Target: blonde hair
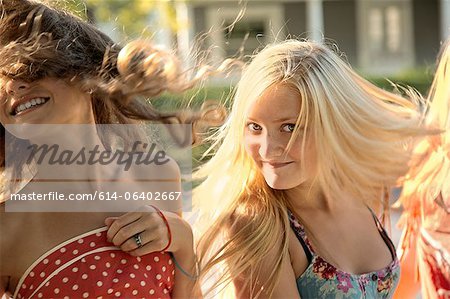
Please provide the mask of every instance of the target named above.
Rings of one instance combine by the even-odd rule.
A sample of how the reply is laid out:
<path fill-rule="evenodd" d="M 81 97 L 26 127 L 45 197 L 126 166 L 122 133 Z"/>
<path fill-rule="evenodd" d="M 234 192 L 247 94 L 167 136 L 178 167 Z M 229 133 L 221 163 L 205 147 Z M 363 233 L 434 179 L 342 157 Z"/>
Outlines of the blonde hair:
<path fill-rule="evenodd" d="M 401 219 L 399 223 L 406 226 L 407 230 L 401 252 L 412 245 L 413 236 L 416 234 L 421 225 L 423 216 L 422 212 L 423 206 L 434 206 L 436 203 L 434 201 L 445 194 L 450 195 L 450 82 L 450 39 L 448 39 L 442 48 L 438 66 L 436 72 L 428 97 L 430 104 L 426 118 L 426 123 L 428 127 L 442 130 L 441 135 L 430 136 L 417 145 L 414 151 L 414 157 L 411 162 L 411 168 L 405 178 L 402 193 L 398 202 L 403 205 L 404 211 Z"/>
<path fill-rule="evenodd" d="M 406 172 L 411 139 L 422 131 L 420 124 L 422 119 L 416 104 L 378 88 L 359 76 L 331 50 L 319 43 L 294 40 L 289 40 L 281 43 L 269 45 L 253 58 L 245 70 L 237 88 L 231 114 L 226 123 L 212 139 L 216 141 L 213 146 L 220 146 L 212 159 L 196 172 L 195 177 L 205 180 L 194 190 L 194 205 L 201 211 L 197 227 L 198 231 L 206 230 L 198 244 L 198 251 L 202 267 L 201 280 L 207 280 L 217 266 L 225 264 L 224 270 L 207 292 L 227 286 L 231 280 L 245 275 L 252 297 L 258 297 L 262 289 L 255 289 L 264 257 L 271 251 L 276 250 L 277 258 L 268 268 L 272 270 L 267 281 L 258 281 L 270 297 L 280 275 L 281 261 L 288 256 L 288 232 L 290 228 L 287 212 L 289 205 L 283 191 L 270 189 L 244 148 L 243 137 L 246 113 L 251 105 L 272 85 L 281 83 L 290 85 L 298 91 L 302 109 L 297 122 L 309 125 L 316 144 L 318 160 L 318 172 L 316 180 L 326 195 L 347 194 L 369 201 L 378 199 L 384 186 L 391 186 Z M 281 248 L 273 248 L 281 240 Z"/>

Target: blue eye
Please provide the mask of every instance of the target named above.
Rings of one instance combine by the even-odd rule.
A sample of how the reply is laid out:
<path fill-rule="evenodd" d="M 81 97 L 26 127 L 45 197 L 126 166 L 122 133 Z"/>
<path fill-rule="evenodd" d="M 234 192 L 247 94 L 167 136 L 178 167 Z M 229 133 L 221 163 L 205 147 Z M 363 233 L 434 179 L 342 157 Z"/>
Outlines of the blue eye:
<path fill-rule="evenodd" d="M 262 130 L 262 127 L 259 125 L 255 123 L 249 123 L 248 122 L 247 127 L 250 131 L 258 131 Z"/>
<path fill-rule="evenodd" d="M 296 126 L 295 124 L 285 124 L 284 126 L 283 124 L 282 131 L 287 132 L 288 132 L 292 133 L 294 130 Z"/>

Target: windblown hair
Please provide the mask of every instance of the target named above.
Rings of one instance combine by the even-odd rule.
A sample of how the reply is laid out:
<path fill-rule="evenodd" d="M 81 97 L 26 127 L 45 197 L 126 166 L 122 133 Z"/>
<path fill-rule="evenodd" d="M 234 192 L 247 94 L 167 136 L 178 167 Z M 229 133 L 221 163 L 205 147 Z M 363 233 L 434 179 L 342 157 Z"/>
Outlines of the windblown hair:
<path fill-rule="evenodd" d="M 450 212 L 450 99 L 450 38 L 446 42 L 442 47 L 439 57 L 438 64 L 434 79 L 429 93 L 428 98 L 431 103 L 427 114 L 426 121 L 427 126 L 433 129 L 437 128 L 443 131 L 440 135 L 429 136 L 416 146 L 413 158 L 410 164 L 411 168 L 406 176 L 403 187 L 402 193 L 398 202 L 403 205 L 404 211 L 399 224 L 405 226 L 406 231 L 405 237 L 402 247 L 402 252 L 413 245 L 412 242 L 422 224 L 424 211 L 432 208 L 435 213 L 435 219 L 440 218 L 439 214 L 448 216 Z M 436 221 L 436 225 L 439 225 L 439 221 Z"/>
<path fill-rule="evenodd" d="M 224 266 L 224 270 L 208 291 L 217 291 L 236 279 L 247 282 L 247 290 L 251 290 L 251 297 L 270 296 L 280 276 L 281 261 L 288 256 L 288 233 L 290 229 L 287 210 L 290 204 L 282 190 L 274 190 L 269 187 L 250 156 L 246 153 L 243 140 L 246 117 L 250 106 L 270 87 L 276 84 L 289 85 L 298 92 L 301 108 L 296 127 L 306 126 L 305 131 L 313 137 L 317 151 L 318 174 L 315 180 L 326 196 L 338 197 L 349 196 L 360 199 L 371 206 L 379 204 L 383 188 L 395 185 L 398 178 L 406 173 L 414 136 L 424 134 L 418 103 L 380 89 L 359 76 L 334 52 L 322 44 L 306 41 L 290 40 L 267 46 L 246 67 L 237 88 L 231 113 L 227 121 L 218 134 L 212 137 L 218 150 L 209 162 L 199 169 L 194 177 L 205 180 L 194 190 L 194 206 L 201 211 L 197 231 L 207 228 L 197 245 L 202 268 L 201 281 L 210 279 L 218 265 Z M 264 265 L 264 269 L 273 269 L 267 276 L 267 281 L 261 281 L 261 269 L 264 258 L 273 251 L 279 253 L 272 265 Z M 294 130 L 288 147 L 300 134 Z M 281 247 L 273 247 L 281 242 Z"/>
<path fill-rule="evenodd" d="M 91 94 L 94 115 L 96 124 L 127 124 L 142 120 L 170 124 L 187 123 L 193 125 L 194 130 L 209 123 L 219 123 L 225 119 L 224 109 L 206 101 L 199 112 L 187 110 L 167 113 L 158 112 L 145 100 L 166 92 L 181 92 L 191 88 L 197 83 L 215 72 L 226 72 L 236 61 L 226 60 L 217 68 L 202 64 L 191 70 L 181 70 L 181 64 L 173 54 L 159 49 L 143 41 L 134 41 L 122 48 L 95 27 L 70 13 L 40 1 L 24 0 L 0 0 L 0 74 L 11 79 L 19 79 L 29 82 L 48 77 L 61 78 L 72 84 L 77 84 L 85 91 Z M 5 128 L 0 125 L 0 173 L 5 167 Z M 18 140 L 14 144 L 22 148 L 19 143 L 28 141 Z"/>

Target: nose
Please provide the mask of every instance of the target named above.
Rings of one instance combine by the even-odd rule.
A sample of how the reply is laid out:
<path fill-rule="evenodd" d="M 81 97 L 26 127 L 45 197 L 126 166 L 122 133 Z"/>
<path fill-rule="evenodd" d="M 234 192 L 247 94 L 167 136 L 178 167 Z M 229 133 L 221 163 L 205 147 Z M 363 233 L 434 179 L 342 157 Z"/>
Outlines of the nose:
<path fill-rule="evenodd" d="M 11 79 L 6 82 L 5 87 L 6 92 L 10 95 L 16 95 L 19 93 L 24 91 L 29 88 L 29 83 L 26 82 L 21 80 L 15 79 Z"/>
<path fill-rule="evenodd" d="M 262 136 L 261 145 L 260 143 L 259 151 L 260 157 L 264 160 L 271 160 L 275 158 L 277 158 L 283 155 L 285 150 L 285 146 L 281 139 L 276 136 L 274 136 L 270 134 L 263 134 L 266 136 Z"/>

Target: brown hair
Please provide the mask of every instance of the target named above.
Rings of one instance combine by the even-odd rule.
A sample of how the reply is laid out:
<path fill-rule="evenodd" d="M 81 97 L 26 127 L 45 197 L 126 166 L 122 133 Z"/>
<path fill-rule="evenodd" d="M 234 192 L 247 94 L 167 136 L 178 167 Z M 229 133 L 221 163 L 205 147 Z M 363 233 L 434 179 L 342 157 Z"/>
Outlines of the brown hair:
<path fill-rule="evenodd" d="M 23 80 L 28 82 L 47 77 L 65 78 L 70 83 L 79 84 L 82 89 L 91 93 L 94 117 L 97 124 L 124 124 L 139 120 L 155 121 L 166 124 L 179 123 L 192 123 L 194 129 L 206 122 L 220 123 L 225 117 L 224 111 L 218 106 L 206 102 L 198 113 L 187 110 L 167 113 L 157 111 L 144 99 L 157 96 L 163 92 L 180 92 L 190 88 L 213 72 L 212 67 L 204 66 L 195 73 L 181 70 L 178 60 L 173 54 L 158 49 L 143 41 L 135 41 L 128 44 L 122 49 L 106 35 L 89 23 L 60 8 L 55 8 L 42 2 L 27 0 L 0 0 L 0 74 L 9 78 Z M 5 169 L 5 129 L 0 123 L 0 173 Z M 225 61 L 218 69 L 232 67 L 230 61 Z M 18 140 L 16 145 L 26 141 Z"/>

